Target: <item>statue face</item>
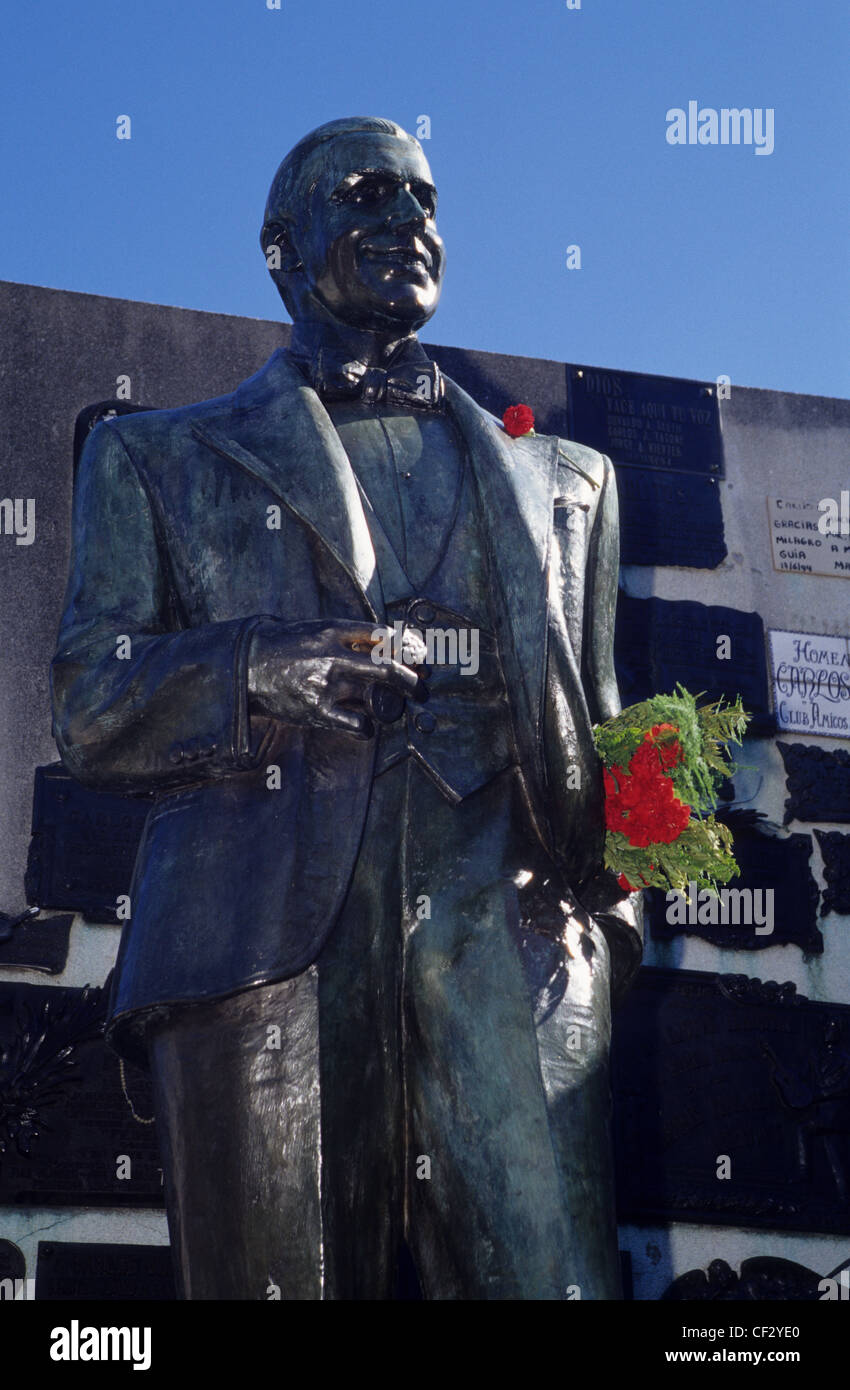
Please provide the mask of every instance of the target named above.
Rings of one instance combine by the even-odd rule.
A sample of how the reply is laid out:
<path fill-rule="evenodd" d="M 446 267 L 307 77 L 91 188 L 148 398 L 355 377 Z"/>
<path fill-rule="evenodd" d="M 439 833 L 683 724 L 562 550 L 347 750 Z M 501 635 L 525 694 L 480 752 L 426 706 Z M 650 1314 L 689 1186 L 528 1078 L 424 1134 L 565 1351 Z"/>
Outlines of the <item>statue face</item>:
<path fill-rule="evenodd" d="M 436 194 L 427 162 L 415 143 L 375 133 L 342 136 L 325 147 L 319 174 L 309 196 L 309 217 L 301 218 L 292 233 L 311 291 L 337 319 L 349 325 L 376 331 L 394 329 L 410 332 L 429 319 L 438 305 L 445 262 L 444 248 L 435 224 Z"/>

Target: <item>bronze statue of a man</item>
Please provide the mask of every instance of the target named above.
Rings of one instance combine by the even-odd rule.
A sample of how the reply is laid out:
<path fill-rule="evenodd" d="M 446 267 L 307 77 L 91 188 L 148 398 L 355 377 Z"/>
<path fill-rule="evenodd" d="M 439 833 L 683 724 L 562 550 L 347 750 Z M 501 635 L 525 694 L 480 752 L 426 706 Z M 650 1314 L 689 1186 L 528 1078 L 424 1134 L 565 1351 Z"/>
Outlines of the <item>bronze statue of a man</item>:
<path fill-rule="evenodd" d="M 392 121 L 357 117 L 327 123 L 296 144 L 274 177 L 261 238 L 272 276 L 295 323 L 291 343 L 228 397 L 110 420 L 91 433 L 76 482 L 71 575 L 52 674 L 57 745 L 70 772 L 92 785 L 156 794 L 139 850 L 113 989 L 110 1036 L 118 1051 L 151 1067 L 179 1289 L 185 1298 L 392 1299 L 413 1269 L 425 1299 L 588 1299 L 620 1296 L 609 1136 L 608 1055 L 611 985 L 622 990 L 641 956 L 636 908 L 603 870 L 602 784 L 591 725 L 619 708 L 611 653 L 618 563 L 616 490 L 610 460 L 577 443 L 531 434 L 515 440 L 427 357 L 415 334 L 436 310 L 445 266 L 431 175 L 420 145 Z"/>

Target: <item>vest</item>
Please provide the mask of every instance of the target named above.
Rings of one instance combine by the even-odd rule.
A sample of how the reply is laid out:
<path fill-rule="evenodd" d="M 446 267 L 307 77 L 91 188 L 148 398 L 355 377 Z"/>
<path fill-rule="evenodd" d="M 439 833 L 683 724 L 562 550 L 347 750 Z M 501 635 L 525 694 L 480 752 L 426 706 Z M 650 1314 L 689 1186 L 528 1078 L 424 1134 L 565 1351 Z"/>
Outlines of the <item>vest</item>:
<path fill-rule="evenodd" d="M 479 525 L 473 474 L 462 442 L 447 413 L 330 402 L 326 405 L 357 477 L 376 556 L 388 625 L 399 623 L 417 630 L 425 640 L 428 656 L 428 702 L 406 702 L 404 715 L 395 724 L 380 726 L 376 776 L 411 756 L 451 802 L 463 800 L 517 760 L 505 687 L 495 639 L 490 627 L 488 565 Z"/>

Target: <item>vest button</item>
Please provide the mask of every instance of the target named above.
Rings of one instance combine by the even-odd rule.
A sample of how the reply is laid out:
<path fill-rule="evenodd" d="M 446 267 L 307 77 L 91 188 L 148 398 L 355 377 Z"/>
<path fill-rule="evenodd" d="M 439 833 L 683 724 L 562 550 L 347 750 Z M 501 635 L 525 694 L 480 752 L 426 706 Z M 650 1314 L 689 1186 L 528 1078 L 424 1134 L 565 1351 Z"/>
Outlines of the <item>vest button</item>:
<path fill-rule="evenodd" d="M 405 702 L 404 696 L 393 688 L 379 682 L 375 682 L 367 688 L 364 697 L 364 704 L 377 720 L 383 724 L 391 724 L 401 718 L 404 712 Z"/>
<path fill-rule="evenodd" d="M 428 711 L 421 711 L 416 714 L 413 721 L 415 729 L 419 732 L 425 734 L 432 732 L 436 726 L 436 718 Z"/>
<path fill-rule="evenodd" d="M 417 600 L 411 607 L 409 616 L 413 621 L 427 625 L 433 621 L 436 615 L 435 609 L 428 601 L 422 600 Z"/>

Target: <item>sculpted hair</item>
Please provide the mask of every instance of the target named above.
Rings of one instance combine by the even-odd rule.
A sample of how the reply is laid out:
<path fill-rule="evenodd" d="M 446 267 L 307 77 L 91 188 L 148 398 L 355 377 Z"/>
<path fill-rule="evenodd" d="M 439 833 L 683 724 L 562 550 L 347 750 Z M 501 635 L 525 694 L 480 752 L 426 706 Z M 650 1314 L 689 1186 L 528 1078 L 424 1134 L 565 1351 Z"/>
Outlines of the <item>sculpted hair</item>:
<path fill-rule="evenodd" d="M 418 145 L 414 137 L 393 121 L 375 117 L 348 117 L 325 123 L 301 139 L 283 159 L 273 179 L 266 204 L 262 236 L 268 223 L 291 220 L 308 191 L 303 185 L 303 175 L 315 151 L 322 145 L 340 136 L 358 133 L 376 133 L 396 137 Z"/>

